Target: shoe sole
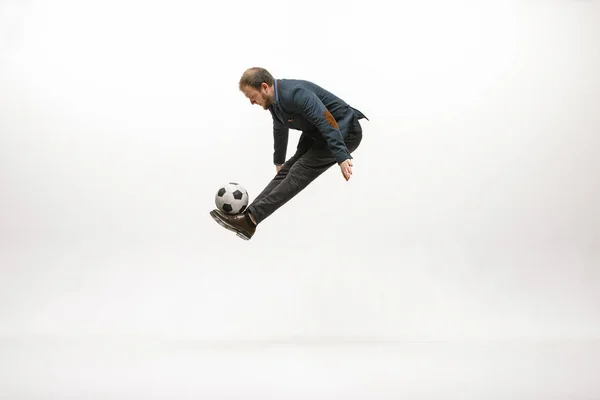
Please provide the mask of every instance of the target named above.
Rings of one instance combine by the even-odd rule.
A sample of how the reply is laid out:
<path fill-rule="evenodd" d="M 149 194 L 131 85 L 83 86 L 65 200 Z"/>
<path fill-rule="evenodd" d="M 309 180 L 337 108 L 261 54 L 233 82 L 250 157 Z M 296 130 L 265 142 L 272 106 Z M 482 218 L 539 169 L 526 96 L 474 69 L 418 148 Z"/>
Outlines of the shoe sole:
<path fill-rule="evenodd" d="M 243 234 L 243 233 L 236 229 L 232 226 L 228 224 L 219 217 L 218 213 L 213 210 L 213 211 L 210 212 L 211 217 L 220 225 L 224 228 L 230 231 L 235 233 L 236 235 L 242 239 L 247 241 L 251 239 L 250 238 Z"/>

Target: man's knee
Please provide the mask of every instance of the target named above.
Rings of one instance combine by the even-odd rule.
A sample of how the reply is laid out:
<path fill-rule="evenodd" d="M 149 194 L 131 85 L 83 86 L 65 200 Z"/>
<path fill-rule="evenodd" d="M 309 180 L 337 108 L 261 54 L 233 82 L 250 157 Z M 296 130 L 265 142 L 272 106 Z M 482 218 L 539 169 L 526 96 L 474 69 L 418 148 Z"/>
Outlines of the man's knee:
<path fill-rule="evenodd" d="M 347 146 L 350 153 L 353 153 L 359 146 L 362 140 L 363 134 L 362 136 L 362 131 L 358 131 L 360 132 L 353 133 L 347 138 L 346 143 Z"/>

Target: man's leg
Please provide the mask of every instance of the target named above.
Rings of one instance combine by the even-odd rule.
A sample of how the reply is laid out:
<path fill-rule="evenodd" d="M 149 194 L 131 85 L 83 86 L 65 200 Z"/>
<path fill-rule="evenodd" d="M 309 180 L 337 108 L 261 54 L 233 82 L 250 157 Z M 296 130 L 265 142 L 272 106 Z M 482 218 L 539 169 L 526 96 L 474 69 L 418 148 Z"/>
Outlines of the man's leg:
<path fill-rule="evenodd" d="M 267 188 L 261 193 L 262 197 L 258 200 L 254 200 L 244 213 L 233 215 L 222 214 L 218 209 L 212 210 L 210 214 L 214 220 L 225 228 L 234 232 L 243 239 L 248 240 L 254 235 L 257 224 L 261 222 L 302 190 L 311 182 L 337 162 L 326 146 L 316 146 L 303 153 L 298 151 L 299 157 L 294 161 L 289 163 L 290 167 L 284 179 L 274 180 L 268 186 L 271 191 L 266 194 Z M 351 153 L 358 147 L 362 138 L 362 132 L 349 134 L 345 141 L 348 148 Z"/>
<path fill-rule="evenodd" d="M 313 140 L 309 137 L 303 134 L 300 138 L 297 147 L 295 154 L 286 161 L 284 163 L 279 171 L 261 192 L 261 193 L 254 198 L 253 202 L 255 203 L 261 200 L 266 196 L 286 178 L 291 168 L 294 164 L 299 158 L 301 156 L 309 150 L 312 144 Z"/>
<path fill-rule="evenodd" d="M 284 163 L 279 171 L 266 186 L 259 195 L 254 198 L 253 202 L 259 201 L 265 197 L 284 180 L 287 176 L 291 167 L 293 166 L 297 159 L 297 156 L 293 156 Z"/>
<path fill-rule="evenodd" d="M 299 193 L 315 179 L 331 167 L 336 164 L 336 160 L 327 147 L 313 147 L 302 155 L 290 165 L 282 179 L 278 180 L 277 185 L 273 182 L 266 187 L 273 186 L 267 194 L 265 189 L 248 207 L 247 210 L 251 216 L 252 220 L 257 224 L 263 221 L 279 208 L 290 200 Z M 356 132 L 349 135 L 346 139 L 346 144 L 351 154 L 357 148 L 362 139 L 362 132 Z"/>

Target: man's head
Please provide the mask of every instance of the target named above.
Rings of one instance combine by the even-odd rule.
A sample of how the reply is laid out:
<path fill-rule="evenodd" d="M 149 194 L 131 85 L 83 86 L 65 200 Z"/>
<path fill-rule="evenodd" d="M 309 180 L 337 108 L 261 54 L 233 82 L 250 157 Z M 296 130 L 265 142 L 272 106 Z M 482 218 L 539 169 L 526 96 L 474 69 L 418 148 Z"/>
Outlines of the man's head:
<path fill-rule="evenodd" d="M 267 110 L 274 101 L 274 78 L 266 69 L 258 67 L 253 67 L 245 70 L 239 82 L 239 88 L 251 102 L 251 104 L 256 104 Z"/>

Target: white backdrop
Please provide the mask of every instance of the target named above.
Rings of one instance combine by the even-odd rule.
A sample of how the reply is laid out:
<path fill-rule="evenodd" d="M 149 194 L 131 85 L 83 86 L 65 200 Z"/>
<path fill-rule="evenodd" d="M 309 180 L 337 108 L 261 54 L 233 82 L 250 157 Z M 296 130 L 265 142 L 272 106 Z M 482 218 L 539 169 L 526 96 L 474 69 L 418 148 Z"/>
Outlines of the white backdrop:
<path fill-rule="evenodd" d="M 337 344 L 348 339 L 374 342 L 535 340 L 598 340 L 600 335 L 600 164 L 597 160 L 600 126 L 600 4 L 596 1 L 491 1 L 381 2 L 334 1 L 231 3 L 104 1 L 7 1 L 0 2 L 0 335 L 5 339 L 7 385 L 27 370 L 14 367 L 25 356 L 10 344 L 13 340 L 60 338 L 83 340 L 174 340 L 243 342 Z M 219 184 L 233 180 L 245 185 L 253 198 L 274 175 L 270 113 L 250 104 L 236 86 L 242 71 L 251 66 L 266 66 L 276 77 L 310 79 L 344 98 L 371 119 L 363 122 L 364 140 L 355 154 L 353 179 L 346 183 L 336 166 L 263 223 L 249 243 L 220 228 L 209 216 Z M 299 133 L 291 130 L 288 157 L 294 151 Z"/>

